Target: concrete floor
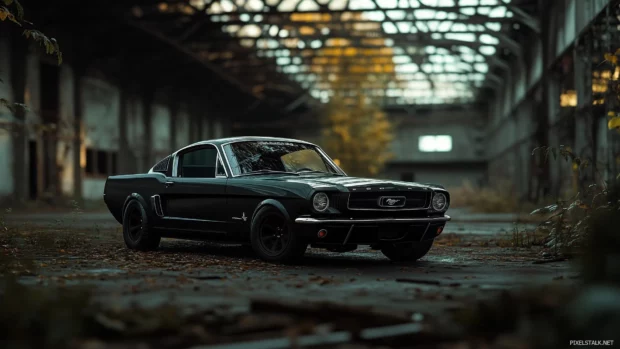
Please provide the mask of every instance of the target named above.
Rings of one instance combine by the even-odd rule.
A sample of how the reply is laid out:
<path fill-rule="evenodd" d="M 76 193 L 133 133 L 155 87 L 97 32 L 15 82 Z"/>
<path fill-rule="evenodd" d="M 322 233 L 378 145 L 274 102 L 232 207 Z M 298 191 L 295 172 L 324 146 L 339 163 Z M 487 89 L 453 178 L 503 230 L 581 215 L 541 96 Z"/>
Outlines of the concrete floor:
<path fill-rule="evenodd" d="M 119 224 L 105 213 L 10 214 L 6 218 L 8 226 L 41 233 L 52 232 L 70 237 L 66 248 L 56 251 L 33 251 L 36 262 L 40 266 L 34 276 L 21 276 L 21 283 L 36 285 L 61 284 L 68 286 L 89 285 L 93 287 L 95 300 L 107 307 L 154 306 L 173 303 L 190 313 L 207 309 L 224 308 L 228 311 L 247 311 L 251 303 L 259 299 L 268 299 L 292 303 L 325 302 L 367 307 L 408 317 L 423 318 L 438 318 L 453 310 L 479 300 L 489 299 L 503 290 L 553 283 L 570 283 L 575 273 L 568 262 L 533 264 L 541 258 L 541 248 L 517 249 L 504 247 L 514 224 L 510 220 L 487 216 L 486 222 L 479 217 L 472 221 L 455 215 L 427 256 L 415 264 L 394 264 L 377 251 L 363 248 L 347 253 L 333 253 L 310 248 L 301 264 L 292 266 L 268 264 L 254 258 L 243 247 L 164 239 L 158 251 L 148 253 L 129 251 L 123 243 Z"/>

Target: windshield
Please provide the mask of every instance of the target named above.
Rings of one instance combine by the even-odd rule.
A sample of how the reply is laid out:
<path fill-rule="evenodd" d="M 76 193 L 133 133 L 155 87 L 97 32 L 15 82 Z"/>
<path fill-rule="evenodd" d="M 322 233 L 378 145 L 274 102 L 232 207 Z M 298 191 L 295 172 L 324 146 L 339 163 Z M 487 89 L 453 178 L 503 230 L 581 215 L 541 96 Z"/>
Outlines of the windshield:
<path fill-rule="evenodd" d="M 274 141 L 248 141 L 246 142 L 238 142 L 225 145 L 224 149 L 234 175 L 239 175 L 257 173 L 268 173 L 279 172 L 286 173 L 321 172 L 339 174 L 338 172 L 318 150 L 315 146 L 301 143 Z"/>

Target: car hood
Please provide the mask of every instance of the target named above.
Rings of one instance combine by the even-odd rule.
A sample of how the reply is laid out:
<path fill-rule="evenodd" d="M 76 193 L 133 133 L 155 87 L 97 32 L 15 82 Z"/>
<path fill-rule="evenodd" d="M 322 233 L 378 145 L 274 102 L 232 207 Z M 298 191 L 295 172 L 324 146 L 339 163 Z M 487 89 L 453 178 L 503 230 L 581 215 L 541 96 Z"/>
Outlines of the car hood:
<path fill-rule="evenodd" d="M 407 182 L 388 180 L 375 179 L 344 176 L 320 175 L 303 175 L 298 177 L 282 176 L 276 176 L 264 179 L 278 181 L 284 181 L 288 183 L 296 183 L 305 184 L 313 188 L 335 187 L 343 191 L 348 191 L 359 188 L 381 189 L 418 188 L 422 190 L 433 189 L 445 190 L 442 186 L 434 184 L 424 184 L 412 182 Z"/>

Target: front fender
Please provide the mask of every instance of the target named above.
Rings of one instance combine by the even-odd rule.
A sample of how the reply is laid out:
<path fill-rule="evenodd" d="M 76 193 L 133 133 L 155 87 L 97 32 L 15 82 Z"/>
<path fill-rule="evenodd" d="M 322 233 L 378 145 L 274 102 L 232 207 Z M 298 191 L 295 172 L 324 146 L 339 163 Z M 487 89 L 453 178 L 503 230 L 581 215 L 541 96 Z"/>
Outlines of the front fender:
<path fill-rule="evenodd" d="M 265 200 L 264 200 L 257 206 L 252 215 L 252 222 L 253 222 L 256 215 L 261 208 L 268 205 L 274 207 L 280 211 L 284 216 L 287 221 L 288 224 L 292 224 L 293 222 L 291 219 L 290 215 L 284 206 L 280 201 L 273 199 L 267 199 Z"/>

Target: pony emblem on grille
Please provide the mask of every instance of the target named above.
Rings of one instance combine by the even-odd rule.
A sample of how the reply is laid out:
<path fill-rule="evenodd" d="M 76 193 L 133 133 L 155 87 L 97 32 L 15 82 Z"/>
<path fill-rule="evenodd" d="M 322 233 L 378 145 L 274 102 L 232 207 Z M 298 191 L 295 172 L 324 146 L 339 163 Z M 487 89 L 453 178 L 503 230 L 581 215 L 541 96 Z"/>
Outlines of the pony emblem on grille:
<path fill-rule="evenodd" d="M 382 207 L 389 207 L 387 208 L 394 207 L 401 207 L 405 206 L 406 198 L 403 196 L 395 197 L 381 196 L 378 201 L 378 205 Z"/>

